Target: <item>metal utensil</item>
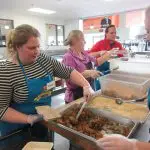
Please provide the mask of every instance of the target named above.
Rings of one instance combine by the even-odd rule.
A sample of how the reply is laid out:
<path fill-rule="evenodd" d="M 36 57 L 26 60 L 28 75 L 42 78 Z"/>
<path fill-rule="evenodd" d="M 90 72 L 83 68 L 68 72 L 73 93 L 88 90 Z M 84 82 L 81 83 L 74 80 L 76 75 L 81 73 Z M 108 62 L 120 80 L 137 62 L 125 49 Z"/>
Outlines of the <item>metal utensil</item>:
<path fill-rule="evenodd" d="M 146 95 L 145 97 L 137 99 L 131 100 L 124 100 L 120 98 L 115 99 L 115 102 L 119 105 L 123 104 L 124 103 L 128 103 L 141 102 L 145 100 L 146 99 Z"/>
<path fill-rule="evenodd" d="M 87 103 L 88 102 L 84 102 L 81 107 L 78 113 L 77 114 L 76 119 L 77 121 L 80 116 Z"/>
<path fill-rule="evenodd" d="M 105 74 L 111 72 L 115 70 L 118 70 L 119 68 L 119 66 L 116 67 L 105 71 L 102 73 Z"/>
<path fill-rule="evenodd" d="M 143 124 L 149 119 L 150 115 L 150 111 L 149 111 L 146 117 L 143 122 L 140 122 Z"/>

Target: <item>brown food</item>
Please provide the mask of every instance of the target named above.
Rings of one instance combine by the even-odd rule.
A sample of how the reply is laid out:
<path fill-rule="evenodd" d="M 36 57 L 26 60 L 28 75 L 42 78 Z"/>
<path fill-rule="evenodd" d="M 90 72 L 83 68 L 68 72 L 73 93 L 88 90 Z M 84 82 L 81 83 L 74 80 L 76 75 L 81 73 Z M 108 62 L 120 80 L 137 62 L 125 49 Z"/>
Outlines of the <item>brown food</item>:
<path fill-rule="evenodd" d="M 137 99 L 139 97 L 135 96 L 135 94 L 131 93 L 130 94 L 128 93 L 128 95 L 126 93 L 127 93 L 127 91 L 124 94 L 121 94 L 120 92 L 117 92 L 112 90 L 105 90 L 105 91 L 102 91 L 102 94 L 107 96 L 106 96 L 113 97 L 113 98 L 118 98 L 118 97 L 124 99 L 124 100 L 132 100 L 132 99 Z M 125 94 L 125 95 L 124 95 Z"/>
<path fill-rule="evenodd" d="M 136 99 L 139 98 L 131 94 L 128 94 L 128 96 L 124 96 L 122 93 L 122 96 L 119 92 L 119 95 L 116 91 L 106 90 L 101 92 L 103 93 L 101 94 L 114 98 L 119 98 L 117 97 L 124 99 L 125 100 L 129 100 Z M 125 93 L 127 93 L 126 91 Z"/>
<path fill-rule="evenodd" d="M 66 126 L 82 133 L 92 137 L 96 139 L 102 138 L 104 133 L 111 134 L 115 133 L 117 134 L 121 134 L 125 136 L 126 136 L 129 134 L 130 130 L 130 128 L 122 125 L 116 122 L 108 120 L 109 119 L 99 116 L 97 116 L 90 111 L 89 109 L 85 108 L 81 114 L 78 120 L 76 120 L 76 116 L 79 110 L 79 105 L 75 105 L 72 109 L 70 109 L 63 114 L 61 118 L 57 119 L 56 122 Z"/>

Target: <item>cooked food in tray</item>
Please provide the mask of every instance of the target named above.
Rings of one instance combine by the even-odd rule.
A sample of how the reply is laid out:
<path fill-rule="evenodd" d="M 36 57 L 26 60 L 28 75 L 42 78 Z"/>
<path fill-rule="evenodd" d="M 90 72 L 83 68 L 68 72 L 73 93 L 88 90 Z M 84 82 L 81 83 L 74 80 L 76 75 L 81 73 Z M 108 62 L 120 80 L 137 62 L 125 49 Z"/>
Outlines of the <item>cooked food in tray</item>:
<path fill-rule="evenodd" d="M 129 94 L 126 94 L 127 92 L 127 90 L 124 90 L 121 94 L 120 90 L 119 92 L 118 92 L 111 90 L 105 90 L 101 92 L 103 93 L 102 94 L 110 97 L 117 98 L 121 98 L 125 100 L 130 100 L 140 98 L 138 97 L 137 97 L 130 92 L 127 93 Z M 125 91 L 126 91 L 125 93 L 124 91 Z"/>
<path fill-rule="evenodd" d="M 102 110 L 111 112 L 127 118 L 129 118 L 133 120 L 137 120 L 141 121 L 145 119 L 149 111 L 146 105 L 141 105 L 133 103 L 124 103 L 121 105 L 116 104 L 115 100 L 110 98 L 102 97 L 104 96 L 100 96 L 95 98 L 89 103 L 89 107 L 100 109 Z"/>
<path fill-rule="evenodd" d="M 130 132 L 132 127 L 126 126 L 121 124 L 107 119 L 102 116 L 96 115 L 91 111 L 87 108 L 84 109 L 80 116 L 78 120 L 76 120 L 76 115 L 80 108 L 80 106 L 78 105 L 76 105 L 72 108 L 71 108 L 63 113 L 62 117 L 56 120 L 56 122 L 82 133 L 92 137 L 96 139 L 102 138 L 104 134 L 111 134 L 115 133 L 117 134 L 121 134 L 125 136 L 128 136 L 129 132 Z"/>

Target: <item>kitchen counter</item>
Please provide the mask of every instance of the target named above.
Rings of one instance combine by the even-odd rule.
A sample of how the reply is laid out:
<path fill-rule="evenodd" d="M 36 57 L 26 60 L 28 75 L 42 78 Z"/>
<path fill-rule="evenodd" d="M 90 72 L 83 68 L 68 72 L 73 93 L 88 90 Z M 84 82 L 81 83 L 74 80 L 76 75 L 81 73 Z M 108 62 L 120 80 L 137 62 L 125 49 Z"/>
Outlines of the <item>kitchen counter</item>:
<path fill-rule="evenodd" d="M 139 127 L 138 131 L 134 134 L 133 138 L 137 139 L 137 140 L 145 142 L 149 142 L 150 140 L 150 116 L 147 121 L 142 125 Z"/>
<path fill-rule="evenodd" d="M 134 58 L 129 58 L 129 60 L 128 61 L 124 61 L 120 59 L 122 58 L 117 59 L 113 59 L 109 61 L 110 63 L 110 67 L 112 68 L 118 66 L 119 66 L 119 69 L 117 70 L 122 71 L 133 73 L 148 74 L 149 74 L 150 77 L 150 58 L 149 58 L 145 56 L 137 56 Z"/>

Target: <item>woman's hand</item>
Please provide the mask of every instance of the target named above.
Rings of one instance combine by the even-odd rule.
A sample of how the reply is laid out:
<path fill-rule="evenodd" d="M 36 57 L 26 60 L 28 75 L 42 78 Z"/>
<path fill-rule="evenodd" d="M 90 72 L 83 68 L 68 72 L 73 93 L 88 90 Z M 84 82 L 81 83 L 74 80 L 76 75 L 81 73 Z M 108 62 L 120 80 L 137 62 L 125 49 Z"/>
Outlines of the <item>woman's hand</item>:
<path fill-rule="evenodd" d="M 95 70 L 85 70 L 82 74 L 85 78 L 89 78 L 90 77 L 94 79 L 100 76 L 100 75 L 104 75 L 99 71 Z"/>
<path fill-rule="evenodd" d="M 108 135 L 101 139 L 97 141 L 97 145 L 100 147 L 103 147 L 104 150 L 138 150 L 136 143 L 136 140 L 132 140 L 125 137 L 121 135 L 115 134 L 111 135 Z"/>
<path fill-rule="evenodd" d="M 90 77 L 94 79 L 102 75 L 104 74 L 99 71 L 95 70 L 90 70 Z"/>
<path fill-rule="evenodd" d="M 34 115 L 28 115 L 27 119 L 27 123 L 31 125 L 31 126 L 35 123 L 43 120 L 43 115 L 36 114 Z"/>
<path fill-rule="evenodd" d="M 87 102 L 91 100 L 93 96 L 94 92 L 94 90 L 90 87 L 92 86 L 84 86 L 83 89 L 83 95 L 85 99 Z"/>
<path fill-rule="evenodd" d="M 102 56 L 105 61 L 107 61 L 112 58 L 113 52 L 114 54 L 113 49 L 112 51 L 108 51 Z"/>

